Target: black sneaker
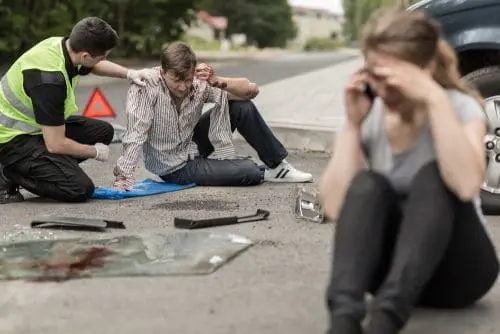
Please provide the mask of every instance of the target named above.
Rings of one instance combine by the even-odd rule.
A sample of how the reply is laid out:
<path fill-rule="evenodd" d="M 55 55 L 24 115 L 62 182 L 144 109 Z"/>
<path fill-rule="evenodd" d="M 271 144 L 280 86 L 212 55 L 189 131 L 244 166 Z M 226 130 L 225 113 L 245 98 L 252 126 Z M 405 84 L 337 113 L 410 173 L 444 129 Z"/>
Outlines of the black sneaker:
<path fill-rule="evenodd" d="M 0 190 L 0 204 L 4 204 L 21 202 L 24 201 L 24 196 L 20 193 L 18 185 L 16 185 L 9 183 L 11 184 L 6 184 L 5 187 L 1 187 Z"/>

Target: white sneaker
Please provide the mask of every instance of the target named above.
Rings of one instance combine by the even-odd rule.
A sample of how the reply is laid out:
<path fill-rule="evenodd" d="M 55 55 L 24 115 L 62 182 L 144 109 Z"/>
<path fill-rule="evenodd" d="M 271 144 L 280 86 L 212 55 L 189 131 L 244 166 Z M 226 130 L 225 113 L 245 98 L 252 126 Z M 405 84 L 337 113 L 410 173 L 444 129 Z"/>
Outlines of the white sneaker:
<path fill-rule="evenodd" d="M 273 169 L 266 169 L 265 171 L 264 180 L 268 182 L 287 183 L 300 183 L 311 182 L 313 179 L 312 174 L 303 172 L 298 170 L 285 160 L 283 160 L 281 164 L 277 167 Z"/>

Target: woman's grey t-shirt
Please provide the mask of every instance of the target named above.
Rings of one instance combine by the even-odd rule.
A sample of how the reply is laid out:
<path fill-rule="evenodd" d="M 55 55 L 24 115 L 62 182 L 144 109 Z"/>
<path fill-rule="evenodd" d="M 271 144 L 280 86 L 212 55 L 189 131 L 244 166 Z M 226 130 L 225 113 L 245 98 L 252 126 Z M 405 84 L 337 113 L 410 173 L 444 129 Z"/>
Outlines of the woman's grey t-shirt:
<path fill-rule="evenodd" d="M 374 102 L 372 109 L 363 124 L 362 129 L 362 145 L 368 161 L 369 168 L 387 177 L 397 192 L 404 195 L 408 193 L 412 181 L 418 171 L 426 164 L 431 161 L 436 159 L 436 155 L 432 136 L 429 123 L 425 123 L 422 130 L 413 146 L 409 149 L 401 153 L 393 154 L 391 151 L 385 130 L 384 121 L 384 104 L 378 97 Z M 447 93 L 459 119 L 462 123 L 485 118 L 482 106 L 471 96 L 455 90 L 448 90 Z M 483 219 L 480 207 L 479 194 L 473 199 L 481 219 Z"/>

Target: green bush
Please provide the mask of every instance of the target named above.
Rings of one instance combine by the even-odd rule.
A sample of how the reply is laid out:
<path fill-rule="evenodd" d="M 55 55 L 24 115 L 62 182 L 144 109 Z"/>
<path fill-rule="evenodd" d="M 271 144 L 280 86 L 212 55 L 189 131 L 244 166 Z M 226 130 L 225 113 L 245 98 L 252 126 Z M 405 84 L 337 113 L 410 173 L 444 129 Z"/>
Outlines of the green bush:
<path fill-rule="evenodd" d="M 305 51 L 328 51 L 335 50 L 343 46 L 342 42 L 336 39 L 326 38 L 312 38 L 307 41 L 303 47 Z"/>
<path fill-rule="evenodd" d="M 157 57 L 161 50 L 161 44 L 167 41 L 177 40 L 184 31 L 186 26 L 196 17 L 192 9 L 197 0 L 52 0 L 0 0 L 0 65 L 10 62 L 37 43 L 43 39 L 52 36 L 67 36 L 76 22 L 87 16 L 98 16 L 105 20 L 117 30 L 120 38 L 120 46 L 112 52 L 112 57 Z"/>

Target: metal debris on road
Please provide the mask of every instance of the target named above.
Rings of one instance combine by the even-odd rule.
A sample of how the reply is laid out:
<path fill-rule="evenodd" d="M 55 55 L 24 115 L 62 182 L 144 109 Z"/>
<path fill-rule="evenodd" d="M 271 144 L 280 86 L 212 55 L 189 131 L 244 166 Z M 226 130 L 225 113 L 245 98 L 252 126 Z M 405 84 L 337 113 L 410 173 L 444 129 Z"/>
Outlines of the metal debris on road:
<path fill-rule="evenodd" d="M 318 195 L 317 191 L 311 189 L 301 188 L 298 192 L 296 199 L 295 212 L 296 218 L 316 223 L 324 223 L 325 221 L 324 211 L 318 199 Z"/>
<path fill-rule="evenodd" d="M 37 218 L 33 220 L 30 225 L 33 228 L 45 228 L 79 230 L 95 231 L 104 232 L 108 229 L 126 229 L 124 223 L 120 221 L 109 220 L 105 219 L 86 218 L 76 217 L 58 217 L 48 216 L 50 217 Z"/>

